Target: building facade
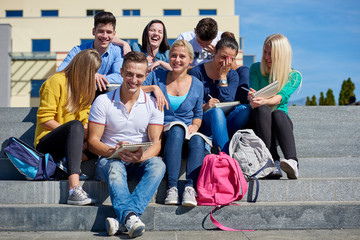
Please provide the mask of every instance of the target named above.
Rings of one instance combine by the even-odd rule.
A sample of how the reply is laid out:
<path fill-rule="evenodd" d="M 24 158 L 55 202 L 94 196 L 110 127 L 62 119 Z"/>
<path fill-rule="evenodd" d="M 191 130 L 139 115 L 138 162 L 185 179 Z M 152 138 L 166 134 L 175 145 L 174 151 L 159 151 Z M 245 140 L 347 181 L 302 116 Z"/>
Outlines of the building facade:
<path fill-rule="evenodd" d="M 10 105 L 16 107 L 39 106 L 38 91 L 43 81 L 56 71 L 57 66 L 72 47 L 92 39 L 93 17 L 98 11 L 110 11 L 117 17 L 116 36 L 128 41 L 129 43 L 140 42 L 143 30 L 147 23 L 153 19 L 160 19 L 165 23 L 170 44 L 175 40 L 180 33 L 194 29 L 198 21 L 205 17 L 212 17 L 218 22 L 219 30 L 232 32 L 239 40 L 239 16 L 235 16 L 235 0 L 216 1 L 212 0 L 199 0 L 195 1 L 189 0 L 178 1 L 158 0 L 149 1 L 141 0 L 110 0 L 103 2 L 92 0 L 65 0 L 61 1 L 47 0 L 1 0 L 0 13 L 0 24 L 11 24 L 11 96 Z M 242 49 L 240 49 L 237 59 L 238 64 L 242 66 Z"/>

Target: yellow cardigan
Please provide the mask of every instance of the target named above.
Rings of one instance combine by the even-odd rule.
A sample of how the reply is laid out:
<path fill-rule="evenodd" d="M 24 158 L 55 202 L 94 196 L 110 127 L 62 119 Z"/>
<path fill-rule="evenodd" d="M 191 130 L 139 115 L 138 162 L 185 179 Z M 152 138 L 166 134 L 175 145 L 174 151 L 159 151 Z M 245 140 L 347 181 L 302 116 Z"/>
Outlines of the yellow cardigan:
<path fill-rule="evenodd" d="M 88 118 L 90 109 L 90 105 L 88 108 L 76 113 L 69 113 L 66 108 L 67 93 L 66 80 L 65 74 L 61 72 L 55 74 L 45 81 L 42 85 L 40 89 L 40 105 L 38 109 L 37 116 L 37 124 L 35 133 L 34 146 L 38 144 L 40 139 L 51 131 L 45 128 L 40 125 L 50 120 L 54 120 L 61 124 L 63 124 L 73 120 L 78 120 L 84 124 L 88 123 Z"/>

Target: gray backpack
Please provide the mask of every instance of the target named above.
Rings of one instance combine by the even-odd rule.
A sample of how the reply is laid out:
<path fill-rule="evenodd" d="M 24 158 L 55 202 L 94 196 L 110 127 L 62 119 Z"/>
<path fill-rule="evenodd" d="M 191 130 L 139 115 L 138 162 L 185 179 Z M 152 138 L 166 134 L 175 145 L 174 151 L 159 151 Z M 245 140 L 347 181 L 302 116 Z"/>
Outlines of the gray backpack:
<path fill-rule="evenodd" d="M 255 134 L 253 130 L 249 129 L 245 129 L 241 130 L 238 130 L 233 136 L 230 142 L 229 151 L 231 157 L 238 161 L 241 168 L 244 174 L 248 178 L 255 177 L 259 178 L 263 178 L 270 174 L 275 168 L 274 166 L 274 162 L 271 155 L 264 142 Z"/>
<path fill-rule="evenodd" d="M 231 157 L 237 160 L 242 170 L 244 175 L 249 183 L 247 199 L 248 202 L 256 202 L 258 196 L 259 190 L 259 185 L 258 178 L 263 178 L 270 174 L 275 169 L 274 162 L 270 153 L 264 143 L 259 137 L 255 135 L 254 131 L 250 129 L 245 129 L 243 130 L 238 130 L 233 136 L 230 142 L 229 151 Z M 255 196 L 253 199 L 253 191 L 255 182 L 256 184 Z"/>

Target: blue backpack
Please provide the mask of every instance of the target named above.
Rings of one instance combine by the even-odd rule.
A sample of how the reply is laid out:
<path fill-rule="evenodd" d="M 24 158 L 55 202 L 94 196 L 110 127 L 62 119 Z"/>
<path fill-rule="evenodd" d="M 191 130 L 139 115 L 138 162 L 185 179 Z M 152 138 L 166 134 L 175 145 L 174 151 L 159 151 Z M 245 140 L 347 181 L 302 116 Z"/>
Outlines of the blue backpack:
<path fill-rule="evenodd" d="M 9 140 L 8 144 L 4 151 L 7 156 L 20 173 L 24 175 L 28 180 L 50 180 L 56 169 L 56 164 L 50 154 L 43 154 L 37 151 L 19 139 L 12 137 Z"/>

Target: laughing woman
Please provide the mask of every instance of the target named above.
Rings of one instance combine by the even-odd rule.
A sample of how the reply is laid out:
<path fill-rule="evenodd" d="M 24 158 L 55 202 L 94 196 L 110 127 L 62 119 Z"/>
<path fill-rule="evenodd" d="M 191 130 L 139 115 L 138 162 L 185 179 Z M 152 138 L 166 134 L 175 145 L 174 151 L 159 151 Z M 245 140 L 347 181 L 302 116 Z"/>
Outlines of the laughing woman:
<path fill-rule="evenodd" d="M 297 179 L 298 175 L 298 161 L 296 153 L 295 142 L 293 132 L 293 125 L 288 113 L 287 104 L 291 95 L 298 87 L 301 83 L 302 79 L 300 72 L 296 71 L 291 68 L 292 51 L 291 46 L 287 38 L 280 34 L 276 34 L 268 36 L 265 41 L 263 47 L 263 55 L 261 61 L 252 65 L 250 69 L 250 86 L 252 91 L 247 95 L 253 108 L 252 113 L 252 122 L 256 134 L 263 140 L 270 151 L 275 162 L 276 169 L 267 177 L 277 179 L 283 176 L 280 168 L 287 174 L 288 179 Z M 280 82 L 278 92 L 275 96 L 266 99 L 261 97 L 252 97 L 255 92 L 276 80 Z M 278 142 L 285 158 L 280 160 L 280 157 L 277 151 L 277 142 Z"/>
<path fill-rule="evenodd" d="M 80 167 L 81 161 L 87 160 L 91 153 L 86 151 L 87 129 L 88 117 L 91 104 L 95 96 L 95 89 L 96 85 L 95 78 L 95 74 L 101 66 L 101 58 L 97 51 L 93 49 L 88 49 L 78 53 L 64 70 L 53 75 L 42 84 L 40 91 L 40 104 L 37 114 L 37 122 L 34 145 L 39 152 L 45 153 L 49 153 L 56 159 L 60 159 L 65 157 L 68 165 L 69 195 L 67 203 L 75 205 L 87 205 L 95 202 L 82 188 L 79 183 Z"/>
<path fill-rule="evenodd" d="M 202 110 L 203 92 L 203 85 L 198 79 L 187 74 L 187 69 L 194 57 L 193 48 L 186 40 L 176 40 L 173 44 L 170 50 L 169 55 L 170 63 L 172 70 L 168 71 L 157 70 L 150 73 L 143 85 L 150 85 L 148 86 L 142 86 L 149 89 L 146 91 L 153 91 L 156 96 L 162 95 L 156 92 L 161 90 L 169 105 L 169 109 L 165 109 L 164 125 L 174 121 L 181 121 L 186 124 L 190 133 L 198 131 L 201 125 L 203 112 Z M 185 130 L 180 126 L 175 125 L 168 131 L 164 132 L 164 140 L 165 144 L 163 157 L 167 170 L 168 189 L 165 204 L 180 204 L 178 193 L 178 180 L 182 157 L 182 147 L 184 143 Z M 182 206 L 197 206 L 196 195 L 196 186 L 197 180 L 204 156 L 205 144 L 203 138 L 198 135 L 194 135 L 190 140 L 186 142 L 187 156 L 186 177 L 185 188 L 182 199 Z"/>

